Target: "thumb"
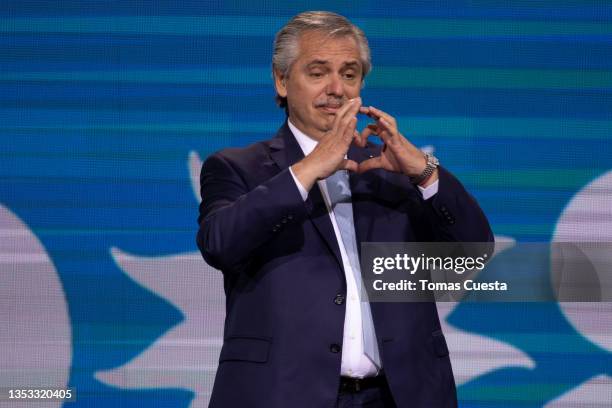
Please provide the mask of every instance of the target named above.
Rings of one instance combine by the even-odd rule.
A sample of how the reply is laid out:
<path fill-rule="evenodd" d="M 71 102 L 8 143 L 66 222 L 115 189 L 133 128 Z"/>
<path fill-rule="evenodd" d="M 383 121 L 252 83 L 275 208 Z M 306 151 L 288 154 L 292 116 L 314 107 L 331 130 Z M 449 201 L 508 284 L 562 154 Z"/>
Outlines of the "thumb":
<path fill-rule="evenodd" d="M 359 171 L 359 165 L 358 163 L 354 161 L 349 159 L 346 159 L 342 162 L 341 167 L 341 168 L 352 172 L 356 172 Z"/>
<path fill-rule="evenodd" d="M 381 168 L 383 167 L 381 156 L 371 158 L 364 161 L 359 164 L 358 168 L 358 172 L 361 173 L 374 169 Z"/>

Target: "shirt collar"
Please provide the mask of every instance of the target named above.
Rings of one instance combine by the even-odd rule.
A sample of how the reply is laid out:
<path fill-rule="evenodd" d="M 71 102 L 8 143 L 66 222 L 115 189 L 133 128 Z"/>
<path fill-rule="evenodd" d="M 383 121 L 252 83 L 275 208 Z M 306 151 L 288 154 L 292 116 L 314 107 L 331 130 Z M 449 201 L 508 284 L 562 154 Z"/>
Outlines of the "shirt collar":
<path fill-rule="evenodd" d="M 317 145 L 318 141 L 305 134 L 292 124 L 290 120 L 288 120 L 288 125 L 291 131 L 301 148 L 305 156 L 311 153 Z"/>

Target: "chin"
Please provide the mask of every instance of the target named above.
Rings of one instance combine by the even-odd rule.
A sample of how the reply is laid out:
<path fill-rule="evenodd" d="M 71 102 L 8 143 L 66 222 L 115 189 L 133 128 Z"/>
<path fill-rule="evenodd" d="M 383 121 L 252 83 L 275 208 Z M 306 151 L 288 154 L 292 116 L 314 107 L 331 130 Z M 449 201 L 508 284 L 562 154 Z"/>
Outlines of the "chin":
<path fill-rule="evenodd" d="M 328 120 L 324 125 L 319 127 L 319 129 L 323 132 L 327 132 L 333 129 L 333 120 Z"/>

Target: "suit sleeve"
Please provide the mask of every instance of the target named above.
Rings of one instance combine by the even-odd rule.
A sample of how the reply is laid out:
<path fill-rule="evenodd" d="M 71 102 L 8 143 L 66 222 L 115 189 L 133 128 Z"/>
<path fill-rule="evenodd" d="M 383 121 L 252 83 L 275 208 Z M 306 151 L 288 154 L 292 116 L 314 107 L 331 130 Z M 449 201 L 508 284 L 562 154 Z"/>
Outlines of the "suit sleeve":
<path fill-rule="evenodd" d="M 225 272 L 244 262 L 260 247 L 272 239 L 289 224 L 303 221 L 307 214 L 304 202 L 289 170 L 285 169 L 253 189 L 249 189 L 240 170 L 227 158 L 220 153 L 216 153 L 208 158 L 203 165 L 200 178 L 202 201 L 200 205 L 199 228 L 196 241 L 205 260 L 212 266 Z"/>
<path fill-rule="evenodd" d="M 494 238 L 488 220 L 476 201 L 465 189 L 461 183 L 449 172 L 443 168 L 439 166 L 439 185 L 438 192 L 431 198 L 425 201 L 430 213 L 430 219 L 435 237 L 437 241 L 474 242 L 493 242 Z"/>

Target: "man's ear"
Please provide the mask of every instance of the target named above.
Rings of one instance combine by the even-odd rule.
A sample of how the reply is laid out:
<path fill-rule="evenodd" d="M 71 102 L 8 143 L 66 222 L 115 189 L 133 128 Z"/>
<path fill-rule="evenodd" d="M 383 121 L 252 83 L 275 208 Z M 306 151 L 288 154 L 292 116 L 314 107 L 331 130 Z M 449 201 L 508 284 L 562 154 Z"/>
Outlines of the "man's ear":
<path fill-rule="evenodd" d="M 284 98 L 287 96 L 286 81 L 286 77 L 278 70 L 274 70 L 274 79 L 275 87 L 276 91 L 279 96 Z"/>

